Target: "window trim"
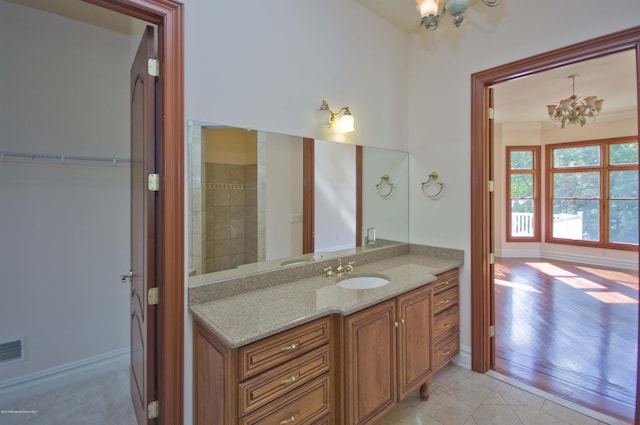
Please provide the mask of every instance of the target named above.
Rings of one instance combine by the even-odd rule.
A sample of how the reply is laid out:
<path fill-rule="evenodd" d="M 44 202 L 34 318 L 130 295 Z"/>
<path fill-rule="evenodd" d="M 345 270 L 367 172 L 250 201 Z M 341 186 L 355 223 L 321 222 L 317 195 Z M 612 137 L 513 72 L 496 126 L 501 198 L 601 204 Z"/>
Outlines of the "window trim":
<path fill-rule="evenodd" d="M 541 168 L 541 145 L 514 145 L 512 146 L 506 146 L 506 197 L 505 204 L 506 242 L 541 242 Z M 529 174 L 533 175 L 533 182 L 532 199 L 534 204 L 533 215 L 534 232 L 532 236 L 515 236 L 511 235 L 512 223 L 511 198 L 511 175 Z M 533 152 L 533 168 L 530 170 L 511 170 L 511 152 Z"/>
<path fill-rule="evenodd" d="M 609 175 L 610 171 L 623 170 L 639 170 L 639 164 L 609 165 L 609 149 L 611 145 L 633 142 L 638 143 L 638 138 L 634 136 L 621 137 L 568 142 L 549 144 L 545 145 L 545 161 L 546 165 L 545 178 L 546 195 L 545 200 L 545 242 L 549 243 L 626 251 L 638 251 L 638 245 L 609 242 Z M 552 177 L 556 172 L 553 166 L 553 151 L 557 149 L 581 147 L 600 146 L 601 164 L 597 166 L 586 166 L 563 168 L 563 172 L 591 172 L 596 171 L 600 173 L 600 198 L 598 198 L 600 214 L 599 231 L 600 241 L 573 240 L 553 237 L 553 202 L 554 198 Z"/>

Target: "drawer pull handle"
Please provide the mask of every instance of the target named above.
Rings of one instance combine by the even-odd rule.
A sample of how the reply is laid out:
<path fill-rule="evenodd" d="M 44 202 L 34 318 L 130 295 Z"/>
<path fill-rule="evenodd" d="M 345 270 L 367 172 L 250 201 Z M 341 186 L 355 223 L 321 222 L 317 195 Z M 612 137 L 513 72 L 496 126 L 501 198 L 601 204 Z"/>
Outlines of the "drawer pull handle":
<path fill-rule="evenodd" d="M 446 299 L 441 301 L 437 304 L 439 305 L 443 304 L 447 304 L 451 302 L 450 299 Z"/>
<path fill-rule="evenodd" d="M 446 280 L 448 281 L 444 281 L 442 284 L 443 286 L 448 285 L 449 285 L 450 281 Z"/>
<path fill-rule="evenodd" d="M 297 349 L 300 345 L 300 342 L 296 342 L 291 344 L 290 345 L 281 347 L 280 351 L 285 352 L 285 351 L 289 351 Z"/>
<path fill-rule="evenodd" d="M 446 329 L 450 328 L 451 326 L 451 324 L 449 323 L 444 323 L 442 327 Z"/>
<path fill-rule="evenodd" d="M 450 350 L 445 350 L 447 351 L 443 351 L 441 354 L 441 356 L 448 356 L 450 354 Z"/>
<path fill-rule="evenodd" d="M 284 419 L 280 421 L 280 425 L 286 425 L 294 422 L 300 414 L 301 413 L 299 410 L 298 412 L 288 418 Z"/>
<path fill-rule="evenodd" d="M 293 375 L 289 378 L 281 380 L 281 385 L 287 385 L 296 381 L 297 381 L 300 375 L 300 373 L 296 374 L 298 375 Z"/>

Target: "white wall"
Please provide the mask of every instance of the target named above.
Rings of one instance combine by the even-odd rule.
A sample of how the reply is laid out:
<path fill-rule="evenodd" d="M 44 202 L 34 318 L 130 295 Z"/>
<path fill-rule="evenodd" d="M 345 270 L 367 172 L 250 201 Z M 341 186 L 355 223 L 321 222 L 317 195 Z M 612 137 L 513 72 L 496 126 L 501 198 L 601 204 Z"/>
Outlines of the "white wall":
<path fill-rule="evenodd" d="M 468 349 L 471 340 L 469 263 L 470 249 L 470 95 L 470 74 L 620 30 L 637 26 L 640 13 L 640 3 L 636 0 L 617 0 L 609 13 L 603 11 L 601 2 L 578 0 L 555 1 L 551 0 L 533 1 L 506 1 L 494 8 L 488 8 L 479 2 L 472 4 L 461 27 L 456 29 L 450 22 L 443 22 L 436 32 L 423 30 L 410 37 L 409 60 L 409 150 L 411 154 L 411 185 L 416 188 L 411 194 L 410 205 L 411 242 L 465 249 L 465 263 L 461 272 L 461 344 Z M 437 201 L 425 200 L 417 188 L 422 178 L 433 169 L 437 170 L 447 185 L 442 197 Z"/>
<path fill-rule="evenodd" d="M 314 144 L 314 169 L 315 173 L 314 204 L 314 252 L 331 252 L 355 247 L 356 221 L 356 200 L 355 147 L 348 145 L 320 140 L 316 140 Z"/>
<path fill-rule="evenodd" d="M 129 343 L 129 287 L 119 282 L 119 275 L 129 270 L 129 167 L 116 167 L 0 162 L 0 233 L 2 237 L 0 247 L 0 340 L 25 337 L 26 360 L 0 366 L 0 386 L 8 381 L 19 383 L 22 378 L 111 353 L 120 353 L 126 360 Z M 0 47 L 2 58 L 0 85 L 0 151 L 129 158 L 129 69 L 132 57 L 131 36 L 0 1 Z"/>
<path fill-rule="evenodd" d="M 233 0 L 185 0 L 185 118 L 190 119 L 306 137 L 407 150 L 407 35 L 353 1 L 335 0 L 275 0 L 246 3 Z M 334 111 L 348 105 L 355 118 L 356 132 L 343 136 L 333 131 L 317 127 L 317 111 L 324 99 Z"/>
<path fill-rule="evenodd" d="M 409 189 L 409 181 L 408 168 L 409 155 L 405 152 L 365 147 L 363 151 L 362 190 L 363 206 L 363 229 L 376 228 L 376 238 L 404 242 L 408 241 L 409 235 L 408 221 Z M 382 185 L 379 193 L 376 187 L 381 181 L 383 175 L 389 175 L 389 180 L 393 185 L 393 190 L 386 185 Z M 390 195 L 386 198 L 380 195 L 388 194 L 391 189 Z M 363 238 L 366 238 L 366 230 L 363 230 Z"/>
<path fill-rule="evenodd" d="M 265 228 L 266 238 L 266 260 L 286 258 L 302 254 L 302 243 L 303 173 L 302 169 L 303 157 L 303 143 L 302 138 L 274 133 L 266 133 L 266 177 L 265 182 L 266 204 L 266 224 Z"/>

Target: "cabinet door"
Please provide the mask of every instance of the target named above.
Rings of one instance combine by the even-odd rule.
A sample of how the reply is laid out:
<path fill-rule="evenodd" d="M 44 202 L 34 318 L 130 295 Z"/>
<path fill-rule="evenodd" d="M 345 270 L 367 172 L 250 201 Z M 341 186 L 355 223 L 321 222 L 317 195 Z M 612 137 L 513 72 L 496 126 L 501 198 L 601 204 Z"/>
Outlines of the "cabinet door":
<path fill-rule="evenodd" d="M 398 342 L 398 359 L 399 399 L 403 398 L 409 393 L 417 389 L 420 385 L 425 383 L 432 372 L 432 339 L 431 334 L 432 324 L 431 301 L 432 294 L 430 288 L 423 288 L 398 297 L 398 319 L 399 323 Z"/>
<path fill-rule="evenodd" d="M 381 416 L 395 404 L 396 398 L 396 305 L 395 300 L 390 300 L 349 316 L 345 320 L 345 395 L 346 425 L 354 425 L 368 423 L 373 419 Z"/>

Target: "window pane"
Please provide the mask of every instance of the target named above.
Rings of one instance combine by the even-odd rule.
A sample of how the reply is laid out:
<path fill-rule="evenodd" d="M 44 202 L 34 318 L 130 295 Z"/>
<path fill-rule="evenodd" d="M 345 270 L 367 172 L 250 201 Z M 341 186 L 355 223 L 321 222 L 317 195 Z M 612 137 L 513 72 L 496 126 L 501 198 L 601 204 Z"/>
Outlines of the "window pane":
<path fill-rule="evenodd" d="M 554 198 L 600 198 L 600 172 L 579 172 L 577 173 L 557 173 L 553 175 L 553 194 Z"/>
<path fill-rule="evenodd" d="M 511 151 L 510 154 L 510 167 L 512 170 L 525 169 L 533 169 L 533 151 Z"/>
<path fill-rule="evenodd" d="M 583 166 L 596 166 L 600 165 L 600 146 L 583 146 L 579 147 L 563 148 L 553 149 L 553 168 L 563 168 Z"/>
<path fill-rule="evenodd" d="M 638 170 L 626 170 L 624 171 L 618 171 L 610 172 L 610 198 L 614 199 L 619 198 L 638 198 Z"/>
<path fill-rule="evenodd" d="M 531 198 L 533 194 L 533 175 L 527 174 L 521 174 L 517 175 L 511 175 L 511 185 L 510 183 L 511 197 L 514 198 Z"/>
<path fill-rule="evenodd" d="M 618 200 L 609 202 L 610 208 L 609 236 L 610 242 L 638 245 L 638 201 L 623 201 Z"/>
<path fill-rule="evenodd" d="M 511 200 L 511 206 L 512 210 L 511 217 L 511 236 L 520 237 L 534 237 L 534 205 L 533 200 Z"/>
<path fill-rule="evenodd" d="M 552 234 L 554 238 L 560 238 L 576 240 L 596 241 L 600 241 L 599 230 L 599 200 L 555 200 L 553 208 L 553 229 Z"/>
<path fill-rule="evenodd" d="M 610 165 L 625 164 L 638 164 L 638 142 L 632 142 L 630 143 L 618 144 L 614 144 L 610 145 Z"/>

